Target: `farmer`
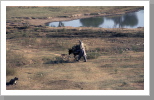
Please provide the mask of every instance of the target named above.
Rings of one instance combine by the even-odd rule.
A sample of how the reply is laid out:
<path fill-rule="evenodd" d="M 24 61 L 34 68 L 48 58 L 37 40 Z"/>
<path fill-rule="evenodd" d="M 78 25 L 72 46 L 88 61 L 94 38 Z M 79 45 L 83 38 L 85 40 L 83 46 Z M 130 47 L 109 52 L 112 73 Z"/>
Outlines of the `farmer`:
<path fill-rule="evenodd" d="M 81 57 L 83 57 L 86 63 L 87 61 L 86 55 L 87 57 L 84 45 L 82 41 L 80 39 L 79 41 L 79 47 L 80 45 L 79 52 L 80 52 L 78 58 L 77 62 L 78 61 L 79 61 Z"/>

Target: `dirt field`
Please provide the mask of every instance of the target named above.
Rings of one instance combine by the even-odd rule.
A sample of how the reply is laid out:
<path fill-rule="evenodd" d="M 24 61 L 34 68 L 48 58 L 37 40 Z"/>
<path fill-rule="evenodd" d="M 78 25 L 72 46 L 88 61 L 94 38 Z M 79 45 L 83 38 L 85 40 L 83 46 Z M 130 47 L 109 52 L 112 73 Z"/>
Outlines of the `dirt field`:
<path fill-rule="evenodd" d="M 7 90 L 144 90 L 144 28 L 129 29 L 119 28 L 115 29 L 93 28 L 81 27 L 77 28 L 71 27 L 61 27 L 55 28 L 42 25 L 48 21 L 43 19 L 42 23 L 32 24 L 39 19 L 23 19 L 26 15 L 22 15 L 22 19 L 16 18 L 20 16 L 12 15 L 10 8 L 8 11 L 7 28 L 6 32 L 7 36 L 6 47 L 7 45 L 6 52 L 7 52 L 6 81 L 7 83 L 11 78 L 18 77 L 19 79 L 17 85 L 13 85 L 7 86 Z M 87 62 L 83 62 L 83 58 L 80 62 L 76 62 L 72 55 L 68 55 L 68 50 L 70 48 L 74 45 L 78 44 L 78 40 L 82 40 L 86 45 L 86 49 L 88 60 Z M 69 9 L 66 15 L 70 16 Z M 21 9 L 25 9 L 26 12 L 28 8 L 20 8 Z M 61 56 L 61 54 L 67 54 L 66 56 Z M 53 7 L 52 9 L 59 9 Z M 36 18 L 40 17 L 35 15 Z M 62 16 L 61 14 L 56 16 Z M 28 17 L 33 17 L 29 15 Z"/>

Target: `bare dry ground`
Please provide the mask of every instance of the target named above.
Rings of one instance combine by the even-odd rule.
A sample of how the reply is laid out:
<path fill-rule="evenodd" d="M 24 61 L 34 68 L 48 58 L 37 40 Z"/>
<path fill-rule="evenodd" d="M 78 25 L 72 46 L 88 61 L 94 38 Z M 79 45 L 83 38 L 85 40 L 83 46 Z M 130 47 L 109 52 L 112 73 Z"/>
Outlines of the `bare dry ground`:
<path fill-rule="evenodd" d="M 45 26 L 39 25 L 41 26 L 31 24 L 25 19 L 7 19 L 7 33 L 6 50 L 7 54 L 6 56 L 7 60 L 6 73 L 6 81 L 8 82 L 11 78 L 18 77 L 19 79 L 17 85 L 11 85 L 6 87 L 7 90 L 143 90 L 144 88 L 144 28 L 128 29 L 121 28 L 115 29 L 93 28 L 82 27 L 78 28 L 68 27 L 53 28 Z M 70 48 L 74 45 L 78 44 L 78 40 L 82 40 L 86 44 L 86 48 L 88 60 L 88 62 L 83 62 L 83 60 L 76 62 L 73 57 L 73 55 L 68 55 L 68 50 Z M 61 54 L 67 54 L 64 58 Z M 30 8 L 20 8 L 26 10 Z"/>

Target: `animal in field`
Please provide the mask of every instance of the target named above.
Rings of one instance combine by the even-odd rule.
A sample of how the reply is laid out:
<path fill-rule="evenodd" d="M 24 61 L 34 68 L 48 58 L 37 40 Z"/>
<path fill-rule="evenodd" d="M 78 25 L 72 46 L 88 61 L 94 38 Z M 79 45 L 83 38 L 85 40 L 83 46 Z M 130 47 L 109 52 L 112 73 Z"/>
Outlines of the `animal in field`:
<path fill-rule="evenodd" d="M 15 84 L 16 86 L 18 78 L 16 76 L 15 78 L 10 80 L 10 81 L 5 84 L 8 85 L 14 85 Z"/>
<path fill-rule="evenodd" d="M 77 45 L 73 46 L 70 50 L 69 48 L 68 50 L 69 55 L 72 54 L 74 55 L 74 59 L 77 55 L 79 55 L 80 52 L 79 49 L 80 48 L 79 45 Z"/>
<path fill-rule="evenodd" d="M 78 62 L 82 56 L 83 57 L 85 62 L 87 62 L 87 57 L 86 59 L 87 54 L 86 56 L 85 46 L 83 42 L 79 40 L 79 45 L 77 45 L 73 46 L 70 50 L 69 48 L 69 55 L 73 53 L 74 55 L 74 57 Z M 76 59 L 76 55 L 78 55 L 78 59 Z"/>

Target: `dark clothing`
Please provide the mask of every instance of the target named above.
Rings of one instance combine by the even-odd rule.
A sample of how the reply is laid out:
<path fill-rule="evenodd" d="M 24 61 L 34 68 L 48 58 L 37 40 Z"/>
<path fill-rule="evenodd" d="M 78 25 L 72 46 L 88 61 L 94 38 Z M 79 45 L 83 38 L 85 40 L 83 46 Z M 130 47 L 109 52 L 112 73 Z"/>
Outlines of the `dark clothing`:
<path fill-rule="evenodd" d="M 79 61 L 82 56 L 83 56 L 83 57 L 86 63 L 87 59 L 85 53 L 86 52 L 82 49 L 81 48 L 78 58 Z"/>

